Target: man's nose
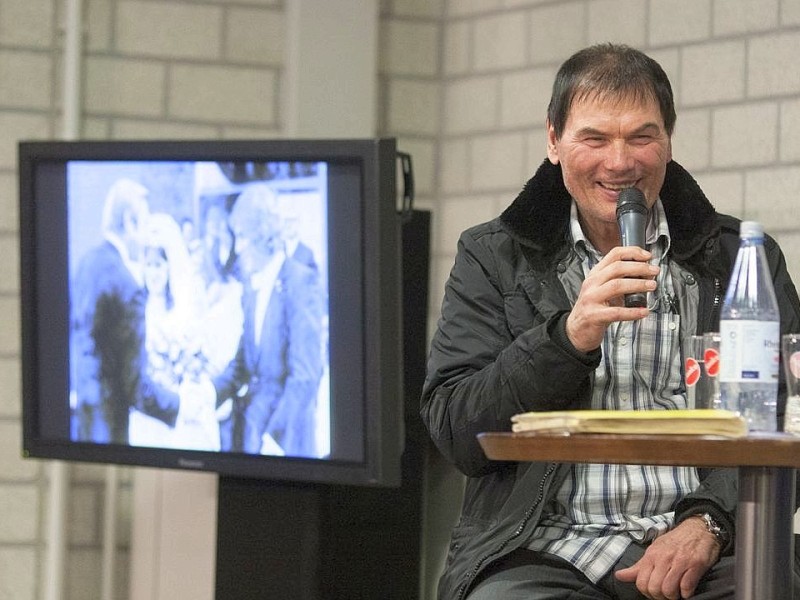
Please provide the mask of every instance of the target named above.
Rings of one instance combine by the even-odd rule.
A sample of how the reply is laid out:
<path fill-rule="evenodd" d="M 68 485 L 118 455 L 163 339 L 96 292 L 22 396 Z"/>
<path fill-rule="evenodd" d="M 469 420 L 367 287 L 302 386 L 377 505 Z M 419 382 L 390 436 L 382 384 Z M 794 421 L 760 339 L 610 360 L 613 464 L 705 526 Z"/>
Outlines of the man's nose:
<path fill-rule="evenodd" d="M 607 168 L 617 171 L 623 171 L 632 168 L 634 164 L 633 155 L 629 146 L 624 140 L 615 140 L 608 146 L 608 153 L 606 158 Z"/>

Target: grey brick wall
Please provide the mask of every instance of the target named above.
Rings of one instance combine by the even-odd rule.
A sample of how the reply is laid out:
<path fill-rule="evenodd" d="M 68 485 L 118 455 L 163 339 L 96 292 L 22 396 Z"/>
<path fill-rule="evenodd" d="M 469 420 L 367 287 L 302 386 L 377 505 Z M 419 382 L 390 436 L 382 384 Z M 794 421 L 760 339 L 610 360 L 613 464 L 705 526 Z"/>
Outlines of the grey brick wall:
<path fill-rule="evenodd" d="M 103 139 L 276 137 L 281 135 L 280 83 L 284 57 L 284 6 L 278 0 L 88 0 L 84 3 L 85 41 L 82 116 L 82 137 Z M 0 324 L 0 453 L 0 600 L 34 600 L 43 594 L 42 569 L 46 557 L 45 532 L 48 485 L 47 462 L 20 459 L 20 394 L 16 147 L 17 140 L 57 137 L 61 130 L 62 57 L 64 6 L 60 0 L 0 0 L 0 151 L 0 310 L 4 316 Z M 103 511 L 116 511 L 119 550 L 115 564 L 115 598 L 127 598 L 130 534 L 131 470 L 121 469 L 119 499 L 116 507 L 103 507 L 104 467 L 93 465 L 71 465 L 68 507 L 68 543 L 64 600 L 89 600 L 99 598 Z"/>
<path fill-rule="evenodd" d="M 471 225 L 490 218 L 506 207 L 545 155 L 544 114 L 555 69 L 571 52 L 587 44 L 610 40 L 642 47 L 662 63 L 672 80 L 678 102 L 678 123 L 673 142 L 675 158 L 691 170 L 719 210 L 758 220 L 782 243 L 795 279 L 800 278 L 800 212 L 794 209 L 800 187 L 800 70 L 796 66 L 800 40 L 800 0 L 381 0 L 379 134 L 398 136 L 400 148 L 413 154 L 419 207 L 432 209 L 434 229 L 430 323 L 436 321 L 444 281 L 451 266 L 459 232 Z M 108 139 L 281 137 L 282 133 L 281 83 L 284 65 L 284 0 L 86 0 L 83 136 Z M 0 235 L 0 410 L 0 600 L 34 600 L 41 592 L 41 569 L 44 559 L 44 519 L 48 488 L 46 463 L 20 460 L 19 313 L 17 274 L 16 141 L 57 136 L 60 131 L 61 57 L 63 6 L 59 0 L 0 0 Z M 71 466 L 69 557 L 66 600 L 89 600 L 98 597 L 102 503 L 102 467 Z M 441 550 L 457 506 L 451 501 L 461 481 L 432 456 L 430 463 L 425 571 L 431 589 L 441 562 Z M 123 469 L 119 511 L 120 551 L 117 561 L 117 598 L 126 598 L 131 476 Z"/>
<path fill-rule="evenodd" d="M 436 312 L 460 230 L 499 212 L 510 202 L 535 167 L 545 157 L 544 118 L 553 76 L 559 64 L 576 48 L 603 41 L 623 42 L 639 47 L 660 61 L 671 78 L 677 99 L 678 119 L 673 145 L 675 159 L 691 170 L 718 210 L 763 221 L 766 231 L 781 240 L 795 279 L 800 278 L 800 217 L 793 208 L 798 200 L 797 172 L 800 167 L 800 69 L 796 69 L 800 16 L 799 0 L 490 0 L 465 2 L 450 0 L 445 4 L 442 65 L 443 105 L 438 176 L 435 251 L 436 255 L 431 310 Z"/>

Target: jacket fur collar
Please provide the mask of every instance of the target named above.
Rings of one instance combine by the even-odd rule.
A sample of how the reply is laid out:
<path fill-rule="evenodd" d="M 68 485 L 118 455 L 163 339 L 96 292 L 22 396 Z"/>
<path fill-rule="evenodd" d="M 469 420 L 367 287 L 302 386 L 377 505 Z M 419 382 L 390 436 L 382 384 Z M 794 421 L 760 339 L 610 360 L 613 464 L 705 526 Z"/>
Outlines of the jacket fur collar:
<path fill-rule="evenodd" d="M 514 201 L 500 216 L 501 223 L 510 236 L 524 246 L 528 246 L 540 253 L 545 265 L 563 250 L 569 225 L 571 198 L 564 185 L 561 167 L 545 160 Z M 699 251 L 718 228 L 714 209 L 692 176 L 676 162 L 670 161 L 667 165 L 665 179 L 660 193 L 670 230 L 672 255 L 678 260 L 690 262 L 702 255 Z"/>

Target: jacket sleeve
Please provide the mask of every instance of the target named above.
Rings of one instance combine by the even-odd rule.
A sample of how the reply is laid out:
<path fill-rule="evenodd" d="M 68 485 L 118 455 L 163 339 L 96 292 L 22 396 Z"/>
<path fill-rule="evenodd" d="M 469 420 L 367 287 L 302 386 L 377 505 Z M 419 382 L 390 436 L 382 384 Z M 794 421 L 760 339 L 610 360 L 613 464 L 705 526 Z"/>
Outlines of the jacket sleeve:
<path fill-rule="evenodd" d="M 423 388 L 421 414 L 433 440 L 442 454 L 468 476 L 477 476 L 502 467 L 502 463 L 487 460 L 476 437 L 480 432 L 510 431 L 510 419 L 515 414 L 528 411 L 578 408 L 582 399 L 587 403 L 591 375 L 600 360 L 599 350 L 588 356 L 563 347 L 566 310 L 542 314 L 533 305 L 509 269 L 507 260 L 497 261 L 496 245 L 486 243 L 491 234 L 476 237 L 469 231 L 461 235 L 454 267 L 446 285 L 441 317 L 431 344 L 426 381 Z"/>

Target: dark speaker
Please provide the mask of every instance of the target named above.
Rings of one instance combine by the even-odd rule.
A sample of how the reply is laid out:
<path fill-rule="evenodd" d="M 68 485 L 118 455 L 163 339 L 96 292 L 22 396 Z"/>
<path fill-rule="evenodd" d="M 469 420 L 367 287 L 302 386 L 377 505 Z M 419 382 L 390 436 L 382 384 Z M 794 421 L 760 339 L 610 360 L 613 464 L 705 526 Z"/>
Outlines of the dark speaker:
<path fill-rule="evenodd" d="M 402 484 L 396 488 L 371 488 L 351 486 L 301 484 L 245 479 L 221 476 L 219 481 L 216 600 L 229 600 L 274 598 L 282 600 L 412 600 L 419 597 L 422 508 L 422 487 L 428 438 L 418 412 L 425 371 L 430 242 L 430 212 L 409 211 L 403 227 L 403 315 L 405 447 L 402 459 Z"/>

